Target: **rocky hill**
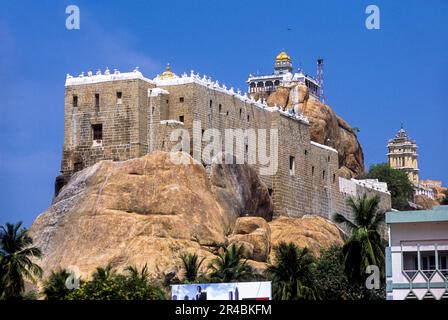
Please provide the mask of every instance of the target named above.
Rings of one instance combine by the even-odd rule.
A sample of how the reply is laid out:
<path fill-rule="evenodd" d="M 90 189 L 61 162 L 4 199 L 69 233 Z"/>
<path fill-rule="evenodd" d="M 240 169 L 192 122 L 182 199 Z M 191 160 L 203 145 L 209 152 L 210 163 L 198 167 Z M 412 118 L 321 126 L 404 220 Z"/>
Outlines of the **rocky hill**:
<path fill-rule="evenodd" d="M 341 118 L 328 106 L 315 99 L 310 97 L 308 89 L 304 84 L 299 83 L 293 85 L 280 87 L 274 92 L 266 97 L 263 92 L 261 95 L 257 93 L 252 94 L 255 99 L 266 98 L 268 106 L 278 106 L 285 110 L 292 109 L 303 114 L 310 120 L 311 128 L 311 139 L 318 143 L 328 145 L 336 149 L 339 153 L 340 176 L 348 178 L 359 178 L 364 172 L 364 156 L 362 148 L 357 138 L 356 133 L 348 123 Z"/>
<path fill-rule="evenodd" d="M 244 245 L 249 262 L 258 273 L 263 270 L 272 252 L 271 247 L 282 240 L 295 242 L 302 247 L 307 246 L 317 254 L 322 246 L 326 247 L 336 243 L 342 243 L 342 234 L 334 224 L 320 217 L 308 216 L 296 219 L 282 218 L 272 221 L 272 203 L 266 186 L 262 183 L 254 169 L 247 165 L 212 165 L 210 178 L 203 166 L 184 153 L 177 154 L 189 160 L 190 165 L 176 165 L 171 162 L 169 153 L 157 152 L 145 156 L 122 162 L 102 161 L 75 174 L 54 200 L 50 208 L 37 218 L 29 231 L 35 242 L 43 251 L 43 258 L 39 262 L 47 275 L 53 270 L 77 265 L 83 277 L 87 277 L 96 268 L 110 263 L 119 269 L 131 265 L 142 266 L 147 263 L 150 271 L 159 276 L 167 272 L 178 272 L 180 264 L 179 255 L 186 252 L 194 252 L 206 259 L 205 267 L 214 258 L 219 244 L 228 245 L 235 241 Z"/>

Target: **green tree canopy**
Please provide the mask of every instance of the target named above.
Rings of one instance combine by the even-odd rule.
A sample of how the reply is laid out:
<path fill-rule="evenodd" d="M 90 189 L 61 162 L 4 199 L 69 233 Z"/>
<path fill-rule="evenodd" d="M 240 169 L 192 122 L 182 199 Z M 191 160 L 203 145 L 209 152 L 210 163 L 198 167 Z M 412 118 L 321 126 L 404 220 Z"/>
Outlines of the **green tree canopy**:
<path fill-rule="evenodd" d="M 119 274 L 109 265 L 104 268 L 98 268 L 92 276 L 92 280 L 83 283 L 79 288 L 72 291 L 66 298 L 69 300 L 162 300 L 166 298 L 165 292 L 160 286 L 150 283 L 149 278 L 149 273 L 146 265 L 140 270 L 135 267 L 127 267 L 124 274 Z"/>
<path fill-rule="evenodd" d="M 38 258 L 42 255 L 40 249 L 34 246 L 32 238 L 28 234 L 27 229 L 21 227 L 22 223 L 20 222 L 15 224 L 6 223 L 6 225 L 0 227 L 0 298 L 4 298 L 8 299 L 15 298 L 21 298 L 25 287 L 25 279 L 34 282 L 42 276 L 42 270 L 33 260 L 33 258 Z"/>
<path fill-rule="evenodd" d="M 184 270 L 184 277 L 186 282 L 188 282 L 192 283 L 198 280 L 198 278 L 199 270 L 205 258 L 200 259 L 197 254 L 193 253 L 195 254 L 182 254 L 181 256 L 182 266 Z"/>
<path fill-rule="evenodd" d="M 246 259 L 243 258 L 244 254 L 244 245 L 238 245 L 234 242 L 227 248 L 222 246 L 222 251 L 218 255 L 218 257 L 213 260 L 209 266 L 212 270 L 210 276 L 210 280 L 217 282 L 227 282 L 244 281 L 250 279 L 252 276 L 252 268 L 246 264 Z"/>
<path fill-rule="evenodd" d="M 386 182 L 388 184 L 388 188 L 391 194 L 392 206 L 394 209 L 401 210 L 405 210 L 409 209 L 408 201 L 412 200 L 413 194 L 413 185 L 406 174 L 402 170 L 393 169 L 386 163 L 380 163 L 382 164 L 372 165 L 370 168 L 366 178 L 371 179 L 377 179 L 382 182 Z"/>
<path fill-rule="evenodd" d="M 297 247 L 294 243 L 289 243 L 281 242 L 274 247 L 275 255 L 275 264 L 268 266 L 266 271 L 268 278 L 272 280 L 273 284 L 273 298 L 277 300 L 315 300 L 316 296 L 313 287 L 313 272 L 315 265 L 315 261 L 314 257 L 307 248 L 301 249 Z"/>
<path fill-rule="evenodd" d="M 362 285 L 365 279 L 366 268 L 370 265 L 375 265 L 381 270 L 382 276 L 384 273 L 384 267 L 385 259 L 384 255 L 385 247 L 385 240 L 381 238 L 380 227 L 384 221 L 385 215 L 378 207 L 380 199 L 376 196 L 370 198 L 364 193 L 360 198 L 356 199 L 351 197 L 347 199 L 347 205 L 351 207 L 353 217 L 353 221 L 340 214 L 336 213 L 334 217 L 335 222 L 345 225 L 350 232 L 350 236 L 345 243 L 343 248 L 345 271 L 351 283 L 355 284 Z"/>
<path fill-rule="evenodd" d="M 445 196 L 443 200 L 442 198 L 441 205 L 448 205 L 448 189 L 444 191 Z"/>

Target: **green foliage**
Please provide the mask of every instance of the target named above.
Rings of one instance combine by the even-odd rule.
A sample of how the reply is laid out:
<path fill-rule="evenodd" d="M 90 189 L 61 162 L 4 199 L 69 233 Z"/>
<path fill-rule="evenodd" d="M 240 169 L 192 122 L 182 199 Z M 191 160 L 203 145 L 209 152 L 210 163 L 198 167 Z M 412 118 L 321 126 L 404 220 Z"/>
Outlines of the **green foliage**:
<path fill-rule="evenodd" d="M 307 248 L 301 249 L 292 243 L 281 242 L 274 247 L 276 263 L 267 267 L 266 274 L 273 281 L 273 298 L 277 300 L 315 300 L 316 296 L 313 287 L 313 273 L 315 266 L 315 260 L 313 256 Z"/>
<path fill-rule="evenodd" d="M 41 250 L 33 245 L 33 241 L 25 228 L 21 228 L 22 222 L 14 224 L 7 223 L 0 227 L 0 298 L 9 299 L 21 299 L 25 286 L 25 279 L 34 282 L 42 276 L 42 269 L 32 261 L 32 259 L 41 257 Z"/>
<path fill-rule="evenodd" d="M 66 299 L 71 290 L 66 287 L 66 281 L 70 275 L 66 270 L 59 270 L 55 272 L 53 270 L 51 274 L 46 280 L 43 287 L 43 293 L 47 300 L 62 300 Z"/>
<path fill-rule="evenodd" d="M 350 283 L 348 278 L 345 273 L 344 258 L 342 247 L 338 246 L 333 246 L 328 249 L 322 251 L 320 257 L 317 261 L 313 277 L 314 279 L 314 285 L 317 298 L 321 300 L 357 300 L 362 298 L 362 290 L 357 286 Z"/>
<path fill-rule="evenodd" d="M 119 274 L 109 265 L 104 268 L 98 268 L 92 276 L 92 280 L 82 284 L 79 289 L 74 290 L 65 297 L 69 300 L 161 300 L 166 299 L 165 293 L 161 287 L 149 282 L 149 274 L 146 264 L 140 271 L 135 267 L 129 267 L 125 269 L 126 274 Z"/>
<path fill-rule="evenodd" d="M 386 182 L 388 184 L 388 188 L 391 194 L 392 206 L 394 209 L 401 210 L 408 210 L 409 206 L 408 201 L 412 199 L 413 193 L 413 185 L 408 178 L 408 176 L 402 170 L 392 169 L 387 163 L 384 163 L 371 166 L 367 175 L 366 174 L 366 178 L 373 179 L 377 179 L 382 182 Z"/>
<path fill-rule="evenodd" d="M 442 198 L 441 205 L 448 205 L 448 189 L 444 191 L 445 196 L 443 200 Z"/>
<path fill-rule="evenodd" d="M 210 280 L 214 282 L 230 282 L 243 281 L 251 279 L 252 275 L 252 270 L 250 266 L 246 264 L 246 260 L 243 259 L 244 253 L 244 249 L 243 245 L 238 246 L 235 242 L 228 248 L 222 246 L 221 251 L 217 256 L 208 267 L 212 269 L 210 276 Z"/>
<path fill-rule="evenodd" d="M 205 258 L 199 259 L 198 255 L 196 254 L 182 254 L 181 257 L 182 264 L 184 271 L 184 277 L 186 282 L 192 283 L 197 281 L 198 280 L 198 276 L 199 270 Z"/>
<path fill-rule="evenodd" d="M 343 248 L 345 272 L 352 284 L 363 285 L 365 278 L 365 273 L 367 266 L 372 265 L 378 266 L 383 276 L 385 259 L 384 255 L 385 247 L 385 242 L 381 237 L 379 230 L 380 225 L 384 222 L 385 213 L 378 210 L 379 200 L 378 195 L 368 199 L 367 194 L 363 194 L 359 199 L 348 198 L 347 203 L 351 208 L 354 218 L 353 222 L 340 214 L 334 214 L 334 222 L 344 224 L 351 233 L 350 237 L 345 243 Z"/>

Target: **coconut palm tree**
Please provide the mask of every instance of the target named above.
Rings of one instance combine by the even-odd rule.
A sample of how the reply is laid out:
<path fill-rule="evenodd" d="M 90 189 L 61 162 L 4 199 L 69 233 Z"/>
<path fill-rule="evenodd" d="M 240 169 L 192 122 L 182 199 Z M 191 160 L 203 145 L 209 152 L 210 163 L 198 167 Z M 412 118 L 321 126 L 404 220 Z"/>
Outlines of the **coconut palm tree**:
<path fill-rule="evenodd" d="M 37 278 L 42 277 L 42 269 L 31 259 L 41 257 L 41 250 L 33 245 L 33 241 L 25 228 L 21 228 L 22 222 L 14 224 L 6 223 L 6 225 L 0 227 L 0 268 L 1 272 L 0 287 L 3 287 L 3 296 L 6 298 L 19 298 L 25 287 L 25 279 L 35 282 Z"/>
<path fill-rule="evenodd" d="M 351 209 L 353 214 L 353 221 L 338 213 L 334 214 L 334 221 L 341 224 L 345 225 L 351 234 L 345 243 L 343 248 L 345 271 L 349 279 L 354 283 L 359 285 L 363 283 L 367 266 L 372 265 L 377 265 L 383 274 L 384 270 L 384 259 L 385 241 L 380 234 L 380 227 L 384 220 L 384 212 L 379 210 L 379 205 L 380 199 L 377 195 L 368 199 L 367 194 L 363 194 L 360 198 L 356 199 L 350 197 L 346 202 Z"/>
<path fill-rule="evenodd" d="M 212 281 L 221 282 L 228 282 L 243 281 L 249 279 L 252 275 L 252 268 L 246 264 L 247 260 L 243 258 L 245 249 L 243 245 L 238 245 L 234 242 L 229 248 L 222 247 L 222 252 L 218 254 L 218 257 L 213 260 L 209 266 L 212 270 L 210 277 Z"/>
<path fill-rule="evenodd" d="M 281 242 L 274 247 L 275 255 L 275 265 L 269 265 L 266 271 L 267 276 L 273 281 L 273 295 L 275 300 L 298 300 L 302 299 L 313 300 L 315 299 L 312 276 L 315 264 L 315 260 L 313 256 L 307 248 L 300 249 L 293 243 Z"/>
<path fill-rule="evenodd" d="M 198 255 L 195 253 L 193 254 L 183 254 L 181 255 L 182 265 L 184 270 L 184 274 L 185 280 L 191 283 L 195 282 L 198 278 L 198 276 L 199 270 L 205 258 L 199 259 Z"/>
<path fill-rule="evenodd" d="M 67 270 L 60 270 L 56 271 L 52 271 L 51 275 L 48 278 L 44 283 L 43 292 L 47 300 L 61 300 L 65 299 L 68 294 L 69 294 L 71 290 L 67 288 L 66 283 L 67 279 L 69 278 L 70 274 Z"/>

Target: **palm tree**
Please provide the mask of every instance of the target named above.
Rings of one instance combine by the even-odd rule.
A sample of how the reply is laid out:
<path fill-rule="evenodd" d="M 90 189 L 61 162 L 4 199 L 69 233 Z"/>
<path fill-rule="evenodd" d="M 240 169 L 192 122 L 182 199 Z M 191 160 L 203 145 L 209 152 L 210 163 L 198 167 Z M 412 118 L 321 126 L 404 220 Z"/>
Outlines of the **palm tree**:
<path fill-rule="evenodd" d="M 345 243 L 343 248 L 345 271 L 349 279 L 356 284 L 362 284 L 365 278 L 365 274 L 367 266 L 372 265 L 377 265 L 383 274 L 384 268 L 384 259 L 385 242 L 382 238 L 379 231 L 381 225 L 384 221 L 384 212 L 379 210 L 379 205 L 380 199 L 377 195 L 369 199 L 365 193 L 360 198 L 356 199 L 351 197 L 347 200 L 347 204 L 351 209 L 353 213 L 353 222 L 337 212 L 334 216 L 334 221 L 345 225 L 351 233 L 350 237 Z"/>
<path fill-rule="evenodd" d="M 307 248 L 300 249 L 293 243 L 281 242 L 274 247 L 276 265 L 270 265 L 266 270 L 268 278 L 272 279 L 273 285 L 273 291 L 274 299 L 281 300 L 299 300 L 301 299 L 314 300 L 315 296 L 313 286 L 312 276 L 315 264 L 315 260 L 313 256 Z"/>
<path fill-rule="evenodd" d="M 140 271 L 136 266 L 129 266 L 125 268 L 125 271 L 128 272 L 130 278 L 136 281 L 141 281 L 145 282 L 148 281 L 149 277 L 149 273 L 147 264 L 145 264 Z"/>
<path fill-rule="evenodd" d="M 113 268 L 111 264 L 109 264 L 105 266 L 107 267 L 98 267 L 92 275 L 92 280 L 93 282 L 97 282 L 99 283 L 108 281 L 113 279 L 116 275 L 117 274 L 115 269 Z"/>
<path fill-rule="evenodd" d="M 218 257 L 213 260 L 209 266 L 212 270 L 210 277 L 213 281 L 222 282 L 228 282 L 243 281 L 249 279 L 252 275 L 252 270 L 250 266 L 246 264 L 247 260 L 243 260 L 244 250 L 243 245 L 238 246 L 235 242 L 228 248 L 222 246 L 222 252 L 218 254 Z"/>
<path fill-rule="evenodd" d="M 191 283 L 195 282 L 198 278 L 198 276 L 199 270 L 205 258 L 199 259 L 198 255 L 195 253 L 193 254 L 182 254 L 181 257 L 184 273 L 185 280 Z"/>
<path fill-rule="evenodd" d="M 0 257 L 1 283 L 0 287 L 3 287 L 3 296 L 6 298 L 18 298 L 24 290 L 25 284 L 25 278 L 35 283 L 36 277 L 40 278 L 42 275 L 42 269 L 31 259 L 41 257 L 41 250 L 33 245 L 33 241 L 26 229 L 21 228 L 22 222 L 14 224 L 7 223 L 0 228 Z"/>
<path fill-rule="evenodd" d="M 52 271 L 51 275 L 48 278 L 44 283 L 43 292 L 45 295 L 47 300 L 64 300 L 71 290 L 66 287 L 66 281 L 71 274 L 65 270 L 59 270 L 57 271 Z"/>

